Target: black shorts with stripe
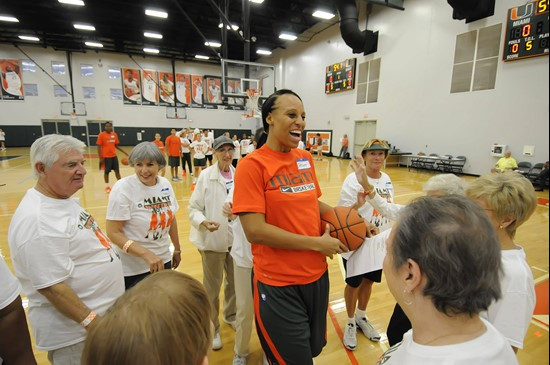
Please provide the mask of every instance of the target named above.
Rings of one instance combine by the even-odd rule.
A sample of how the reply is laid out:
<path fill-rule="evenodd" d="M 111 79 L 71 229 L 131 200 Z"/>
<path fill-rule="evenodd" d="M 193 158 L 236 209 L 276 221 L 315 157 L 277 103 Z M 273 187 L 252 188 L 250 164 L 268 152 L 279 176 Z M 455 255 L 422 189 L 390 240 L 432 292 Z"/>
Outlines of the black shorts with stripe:
<path fill-rule="evenodd" d="M 256 329 L 264 352 L 272 365 L 294 364 L 299 365 L 313 365 L 313 358 L 319 355 L 327 342 L 326 334 L 329 286 L 328 270 L 319 279 L 311 283 L 302 285 L 276 286 L 267 285 L 259 281 L 253 275 L 253 294 Z"/>
<path fill-rule="evenodd" d="M 110 158 L 104 158 L 105 169 L 103 173 L 108 174 L 112 171 L 119 171 L 119 164 L 117 156 Z"/>

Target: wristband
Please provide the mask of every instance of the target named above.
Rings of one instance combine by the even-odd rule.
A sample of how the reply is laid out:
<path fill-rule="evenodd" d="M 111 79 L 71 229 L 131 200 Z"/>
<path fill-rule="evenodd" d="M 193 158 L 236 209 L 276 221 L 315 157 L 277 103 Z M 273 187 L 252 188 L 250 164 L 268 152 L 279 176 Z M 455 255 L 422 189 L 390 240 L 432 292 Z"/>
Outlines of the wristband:
<path fill-rule="evenodd" d="M 123 246 L 123 251 L 127 253 L 129 248 L 134 242 L 133 240 L 128 240 Z"/>
<path fill-rule="evenodd" d="M 174 250 L 173 253 L 176 254 L 181 254 L 181 250 Z"/>
<path fill-rule="evenodd" d="M 93 320 L 96 317 L 96 313 L 94 311 L 90 311 L 90 312 L 87 316 L 80 324 L 83 328 L 86 328 Z"/>

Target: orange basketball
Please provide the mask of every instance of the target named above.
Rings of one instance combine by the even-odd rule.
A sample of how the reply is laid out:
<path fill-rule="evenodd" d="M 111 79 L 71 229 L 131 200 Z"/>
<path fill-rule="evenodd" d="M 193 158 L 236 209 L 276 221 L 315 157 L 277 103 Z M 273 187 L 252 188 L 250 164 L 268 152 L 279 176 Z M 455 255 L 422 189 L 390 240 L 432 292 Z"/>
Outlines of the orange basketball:
<path fill-rule="evenodd" d="M 347 246 L 350 251 L 353 251 L 359 248 L 365 239 L 367 232 L 367 227 L 363 218 L 359 215 L 357 211 L 348 207 L 338 206 L 321 215 L 322 231 L 324 234 L 326 224 L 329 224 L 330 234 L 333 237 L 338 239 Z"/>
<path fill-rule="evenodd" d="M 123 157 L 121 160 L 121 163 L 124 165 L 129 165 L 129 161 L 127 157 Z"/>

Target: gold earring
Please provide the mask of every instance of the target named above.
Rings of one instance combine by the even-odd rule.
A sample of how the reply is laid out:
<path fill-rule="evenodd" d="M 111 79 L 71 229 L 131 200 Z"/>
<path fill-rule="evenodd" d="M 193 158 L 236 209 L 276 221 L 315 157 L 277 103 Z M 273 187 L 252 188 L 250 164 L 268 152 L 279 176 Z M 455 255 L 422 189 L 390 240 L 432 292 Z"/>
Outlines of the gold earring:
<path fill-rule="evenodd" d="M 503 225 L 499 225 L 499 229 L 503 229 Z"/>

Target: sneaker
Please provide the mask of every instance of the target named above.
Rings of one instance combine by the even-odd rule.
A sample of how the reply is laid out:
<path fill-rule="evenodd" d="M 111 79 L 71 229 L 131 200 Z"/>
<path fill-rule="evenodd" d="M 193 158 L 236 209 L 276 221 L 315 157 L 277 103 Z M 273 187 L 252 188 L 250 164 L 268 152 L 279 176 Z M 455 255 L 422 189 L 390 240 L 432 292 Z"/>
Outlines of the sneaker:
<path fill-rule="evenodd" d="M 178 181 L 177 177 L 172 177 L 171 180 L 174 181 Z"/>
<path fill-rule="evenodd" d="M 105 191 L 108 195 L 111 191 L 111 188 L 110 187 L 106 187 L 105 190 Z"/>
<path fill-rule="evenodd" d="M 196 180 L 197 179 L 193 178 L 192 183 L 194 186 L 196 184 Z"/>
<path fill-rule="evenodd" d="M 216 351 L 222 348 L 222 343 L 221 338 L 219 332 L 216 332 L 213 338 L 212 345 L 212 350 Z"/>
<path fill-rule="evenodd" d="M 361 329 L 365 336 L 370 340 L 376 342 L 380 341 L 381 337 L 380 335 L 374 328 L 367 319 L 366 317 L 360 318 L 355 318 L 357 326 Z"/>
<path fill-rule="evenodd" d="M 247 357 L 245 356 L 240 356 L 236 354 L 235 353 L 233 360 L 233 365 L 246 365 L 247 361 Z"/>
<path fill-rule="evenodd" d="M 346 348 L 352 351 L 356 349 L 357 345 L 356 332 L 356 326 L 352 323 L 348 323 L 346 326 L 343 341 Z"/>
<path fill-rule="evenodd" d="M 263 354 L 263 358 L 262 365 L 270 365 L 264 352 Z"/>

